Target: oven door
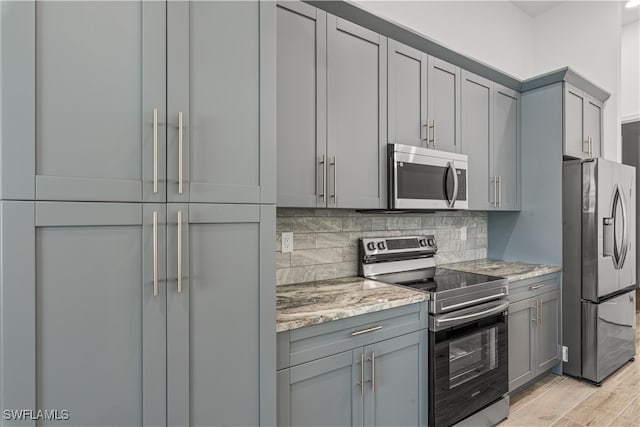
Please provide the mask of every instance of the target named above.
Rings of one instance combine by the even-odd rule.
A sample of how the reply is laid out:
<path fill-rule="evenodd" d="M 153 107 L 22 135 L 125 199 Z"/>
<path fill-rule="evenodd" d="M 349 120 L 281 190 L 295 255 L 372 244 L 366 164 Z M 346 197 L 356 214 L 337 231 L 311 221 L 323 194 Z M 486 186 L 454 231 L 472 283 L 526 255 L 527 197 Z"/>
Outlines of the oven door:
<path fill-rule="evenodd" d="M 505 311 L 480 319 L 437 331 L 429 331 L 429 404 L 429 426 L 450 426 L 462 420 L 499 399 L 508 392 L 508 344 L 507 315 Z"/>
<path fill-rule="evenodd" d="M 463 160 L 457 160 L 440 156 L 432 156 L 401 152 L 393 152 L 392 159 L 390 165 L 390 200 L 394 209 L 468 209 L 467 194 L 467 163 Z"/>

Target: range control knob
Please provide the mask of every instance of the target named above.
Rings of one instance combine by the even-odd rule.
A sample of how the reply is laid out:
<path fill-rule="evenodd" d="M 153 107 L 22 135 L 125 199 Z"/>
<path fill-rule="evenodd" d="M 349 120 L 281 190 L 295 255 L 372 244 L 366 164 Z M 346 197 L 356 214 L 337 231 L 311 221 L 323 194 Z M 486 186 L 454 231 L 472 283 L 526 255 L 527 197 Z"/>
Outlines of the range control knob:
<path fill-rule="evenodd" d="M 367 244 L 367 249 L 371 251 L 375 250 L 375 244 L 374 242 L 370 242 L 368 243 Z"/>
<path fill-rule="evenodd" d="M 386 246 L 384 241 L 381 241 L 380 243 L 379 241 L 377 245 L 378 249 L 382 250 L 386 249 Z"/>
<path fill-rule="evenodd" d="M 419 242 L 420 246 L 423 247 L 427 246 L 427 242 L 426 239 L 420 239 Z"/>
<path fill-rule="evenodd" d="M 435 246 L 435 240 L 431 238 L 429 239 L 428 240 L 428 245 L 431 246 Z"/>

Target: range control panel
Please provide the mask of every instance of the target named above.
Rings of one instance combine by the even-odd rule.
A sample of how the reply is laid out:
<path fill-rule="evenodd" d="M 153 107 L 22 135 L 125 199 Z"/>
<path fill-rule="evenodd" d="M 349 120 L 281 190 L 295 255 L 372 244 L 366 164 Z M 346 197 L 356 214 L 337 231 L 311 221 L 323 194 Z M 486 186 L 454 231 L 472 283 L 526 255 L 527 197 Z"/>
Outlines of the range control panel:
<path fill-rule="evenodd" d="M 427 235 L 423 236 L 382 237 L 378 238 L 361 238 L 360 249 L 367 255 L 398 254 L 410 252 L 422 252 L 435 253 L 437 249 L 437 245 L 433 235 Z"/>

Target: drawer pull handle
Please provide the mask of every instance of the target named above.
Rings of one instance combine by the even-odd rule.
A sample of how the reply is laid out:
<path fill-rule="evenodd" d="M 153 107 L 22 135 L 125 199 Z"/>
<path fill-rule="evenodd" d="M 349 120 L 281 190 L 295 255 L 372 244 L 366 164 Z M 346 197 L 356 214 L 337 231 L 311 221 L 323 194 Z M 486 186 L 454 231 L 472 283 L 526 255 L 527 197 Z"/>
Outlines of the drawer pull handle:
<path fill-rule="evenodd" d="M 533 290 L 542 288 L 546 285 L 544 284 L 540 284 L 536 285 L 533 285 L 529 287 L 529 290 Z"/>
<path fill-rule="evenodd" d="M 352 332 L 351 336 L 356 336 L 379 330 L 380 330 L 384 327 L 382 326 L 377 326 L 369 328 L 363 330 Z"/>

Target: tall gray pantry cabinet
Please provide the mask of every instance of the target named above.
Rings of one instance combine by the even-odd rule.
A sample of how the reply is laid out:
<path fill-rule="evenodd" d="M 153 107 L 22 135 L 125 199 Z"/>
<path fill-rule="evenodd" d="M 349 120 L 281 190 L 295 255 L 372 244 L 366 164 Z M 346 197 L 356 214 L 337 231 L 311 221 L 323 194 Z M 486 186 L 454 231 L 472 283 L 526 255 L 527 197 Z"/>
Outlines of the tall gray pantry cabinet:
<path fill-rule="evenodd" d="M 273 245 L 275 218 L 275 6 L 269 2 L 6 2 L 0 4 L 1 81 L 0 174 L 0 409 L 69 409 L 69 425 L 275 425 L 275 281 Z M 3 420 L 1 425 L 35 425 L 35 421 Z"/>

